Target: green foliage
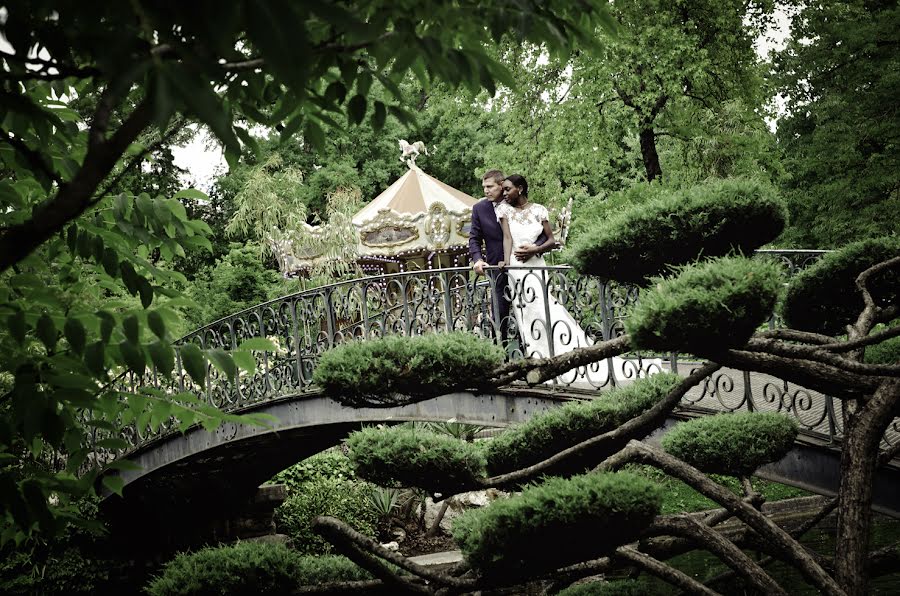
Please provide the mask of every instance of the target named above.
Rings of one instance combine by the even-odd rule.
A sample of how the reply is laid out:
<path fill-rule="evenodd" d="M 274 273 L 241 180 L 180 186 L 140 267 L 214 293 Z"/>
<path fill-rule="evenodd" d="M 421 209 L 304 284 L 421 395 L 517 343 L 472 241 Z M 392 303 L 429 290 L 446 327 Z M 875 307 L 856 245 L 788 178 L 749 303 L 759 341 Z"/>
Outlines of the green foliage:
<path fill-rule="evenodd" d="M 676 277 L 658 280 L 655 286 L 642 293 L 640 301 L 625 322 L 626 329 L 638 349 L 706 354 L 728 347 L 742 345 L 772 313 L 781 285 L 781 271 L 775 263 L 741 257 L 726 257 L 684 267 Z"/>
<path fill-rule="evenodd" d="M 559 592 L 557 596 L 645 596 L 649 593 L 646 581 L 642 580 L 628 580 L 592 581 L 583 583 L 569 587 Z"/>
<path fill-rule="evenodd" d="M 791 225 L 786 234 L 786 243 L 799 248 L 835 248 L 854 241 L 896 233 L 897 214 L 900 209 L 896 172 L 900 169 L 900 147 L 895 136 L 900 127 L 900 112 L 884 107 L 895 104 L 900 92 L 900 52 L 900 9 L 894 2 L 864 2 L 857 0 L 834 0 L 800 4 L 790 23 L 791 36 L 774 62 L 780 94 L 786 99 L 786 115 L 779 119 L 777 134 L 787 172 L 783 185 L 791 214 Z"/>
<path fill-rule="evenodd" d="M 662 445 L 666 451 L 704 472 L 739 476 L 752 474 L 761 465 L 779 460 L 792 448 L 798 431 L 796 422 L 780 413 L 743 412 L 717 415 L 680 423 L 663 437 Z"/>
<path fill-rule="evenodd" d="M 294 491 L 275 511 L 275 521 L 278 531 L 289 536 L 296 551 L 313 555 L 331 553 L 333 548 L 331 544 L 323 539 L 312 529 L 311 522 L 313 517 L 323 515 L 332 516 L 342 520 L 365 535 L 374 536 L 378 517 L 368 501 L 371 485 L 363 482 L 336 479 L 324 477 L 306 482 Z"/>
<path fill-rule="evenodd" d="M 864 362 L 872 364 L 895 364 L 900 363 L 900 337 L 895 337 L 879 343 L 865 348 Z M 879 328 L 874 328 L 873 333 L 879 331 Z M 895 321 L 893 325 L 900 324 L 900 321 Z"/>
<path fill-rule="evenodd" d="M 464 388 L 477 387 L 479 379 L 485 379 L 492 370 L 503 361 L 503 352 L 498 346 L 464 332 L 452 332 L 413 337 L 392 336 L 340 345 L 323 353 L 313 376 L 313 381 L 325 390 L 329 396 L 345 405 L 357 407 L 366 406 L 387 407 L 421 400 Z"/>
<path fill-rule="evenodd" d="M 813 265 L 791 279 L 782 308 L 782 315 L 787 325 L 796 329 L 833 335 L 846 333 L 846 325 L 854 323 L 864 308 L 863 296 L 856 286 L 855 281 L 859 274 L 870 267 L 900 254 L 900 237 L 885 237 L 854 242 L 824 256 Z M 900 271 L 895 267 L 870 278 L 868 286 L 878 305 L 896 304 L 900 295 Z"/>
<path fill-rule="evenodd" d="M 664 274 L 672 267 L 690 263 L 699 258 L 712 258 L 737 251 L 747 253 L 775 239 L 782 231 L 786 217 L 784 206 L 771 187 L 758 181 L 733 179 L 708 182 L 682 190 L 659 193 L 657 198 L 622 212 L 585 229 L 573 248 L 574 264 L 580 272 L 622 282 L 646 284 L 650 277 Z"/>
<path fill-rule="evenodd" d="M 630 385 L 599 394 L 595 399 L 570 403 L 533 417 L 529 421 L 509 429 L 487 443 L 485 450 L 488 473 L 493 476 L 532 465 L 585 440 L 612 430 L 645 411 L 661 400 L 681 379 L 675 374 L 661 373 L 637 381 Z M 606 455 L 616 451 L 632 437 L 624 437 L 620 443 L 605 446 L 601 452 L 591 452 L 571 465 L 582 467 L 595 464 Z M 643 429 L 640 434 L 646 434 L 647 430 Z"/>
<path fill-rule="evenodd" d="M 282 278 L 278 271 L 265 267 L 260 258 L 258 247 L 252 244 L 244 245 L 232 244 L 228 253 L 212 267 L 201 269 L 196 280 L 188 286 L 186 294 L 193 302 L 183 309 L 188 325 L 188 330 L 192 331 L 222 318 L 266 301 L 269 297 L 270 288 L 281 285 Z M 294 281 L 295 291 L 299 289 Z"/>
<path fill-rule="evenodd" d="M 322 479 L 341 480 L 353 480 L 355 475 L 351 461 L 339 448 L 332 448 L 305 459 L 275 475 L 270 482 L 274 484 L 285 484 L 290 492 L 301 489 L 305 483 Z"/>
<path fill-rule="evenodd" d="M 248 542 L 241 542 L 230 546 L 208 547 L 193 553 L 181 553 L 166 564 L 162 572 L 151 580 L 144 591 L 151 596 L 211 596 L 217 594 L 247 595 L 289 593 L 302 586 L 314 586 L 336 581 L 353 581 L 370 579 L 367 573 L 345 558 L 336 556 L 302 556 L 282 545 Z"/>
<path fill-rule="evenodd" d="M 484 476 L 485 462 L 484 455 L 479 446 L 428 430 L 403 426 L 387 428 L 368 428 L 350 435 L 346 444 L 357 475 L 382 486 L 420 487 L 435 492 L 451 494 L 459 491 L 461 487 L 471 486 L 474 480 Z"/>
<path fill-rule="evenodd" d="M 548 570 L 587 559 L 602 556 L 618 546 L 636 538 L 658 513 L 662 497 L 660 490 L 645 478 L 626 472 L 590 474 L 565 479 L 551 478 L 538 485 L 529 487 L 516 496 L 494 502 L 490 507 L 468 511 L 454 522 L 453 535 L 469 564 L 486 575 L 501 575 L 519 572 L 524 569 L 531 571 Z M 586 536 L 588 540 L 576 540 L 572 536 Z"/>

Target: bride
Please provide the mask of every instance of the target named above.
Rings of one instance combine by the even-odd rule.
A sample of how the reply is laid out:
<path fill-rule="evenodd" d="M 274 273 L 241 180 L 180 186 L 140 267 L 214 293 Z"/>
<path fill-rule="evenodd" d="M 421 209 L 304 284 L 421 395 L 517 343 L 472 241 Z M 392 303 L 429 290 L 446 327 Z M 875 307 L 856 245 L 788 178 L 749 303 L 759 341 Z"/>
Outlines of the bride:
<path fill-rule="evenodd" d="M 548 286 L 549 281 L 544 271 L 531 269 L 547 266 L 542 254 L 557 246 L 548 219 L 547 208 L 528 200 L 528 183 L 522 175 L 512 174 L 502 182 L 504 200 L 495 210 L 504 235 L 504 252 L 512 298 L 511 307 L 523 342 L 522 351 L 526 357 L 549 357 L 594 344 L 580 326 L 552 294 Z M 643 360 L 643 367 L 635 361 L 614 357 L 584 367 L 580 367 L 557 377 L 556 382 L 566 384 L 601 386 L 609 383 L 609 364 L 611 361 L 616 382 L 648 375 L 661 370 L 661 360 Z M 541 245 L 534 244 L 542 231 L 547 238 Z"/>

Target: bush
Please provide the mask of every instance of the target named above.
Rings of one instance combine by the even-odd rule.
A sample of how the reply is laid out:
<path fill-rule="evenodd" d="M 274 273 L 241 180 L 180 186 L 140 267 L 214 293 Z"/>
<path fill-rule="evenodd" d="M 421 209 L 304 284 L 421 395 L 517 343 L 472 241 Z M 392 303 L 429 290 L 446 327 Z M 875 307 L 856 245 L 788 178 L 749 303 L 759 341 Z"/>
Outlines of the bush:
<path fill-rule="evenodd" d="M 746 412 L 742 413 L 721 414 L 680 423 L 663 437 L 662 445 L 667 452 L 704 472 L 740 476 L 749 476 L 762 465 L 779 460 L 791 449 L 798 432 L 796 422 L 783 414 L 775 413 Z"/>
<path fill-rule="evenodd" d="M 894 337 L 877 344 L 866 347 L 864 357 L 865 362 L 871 364 L 895 364 L 900 362 L 900 337 Z M 874 331 L 880 330 L 876 328 Z"/>
<path fill-rule="evenodd" d="M 711 349 L 723 349 L 744 344 L 758 327 L 771 316 L 782 283 L 779 267 L 773 262 L 736 257 L 728 257 L 684 267 L 677 277 L 659 280 L 655 286 L 642 294 L 640 300 L 624 323 L 635 347 L 642 350 L 673 351 L 710 355 Z"/>
<path fill-rule="evenodd" d="M 275 522 L 279 532 L 286 534 L 291 538 L 293 546 L 298 552 L 306 554 L 326 554 L 331 552 L 332 546 L 312 529 L 311 521 L 313 517 L 321 515 L 333 516 L 345 522 L 363 534 L 374 537 L 378 520 L 376 512 L 370 506 L 368 496 L 371 486 L 363 482 L 321 478 L 305 483 L 282 503 L 275 511 Z"/>
<path fill-rule="evenodd" d="M 827 254 L 816 263 L 800 273 L 791 280 L 782 309 L 782 315 L 788 327 L 811 332 L 838 335 L 846 333 L 846 325 L 855 322 L 864 307 L 863 297 L 855 285 L 856 277 L 869 267 L 900 254 L 900 237 L 885 237 L 851 243 L 834 252 Z M 900 294 L 900 271 L 895 268 L 870 279 L 869 288 L 878 305 L 896 303 Z"/>
<path fill-rule="evenodd" d="M 302 488 L 304 483 L 321 479 L 352 480 L 355 476 L 351 462 L 338 448 L 332 448 L 307 458 L 280 472 L 271 479 L 272 484 L 285 484 L 290 492 L 294 492 Z"/>
<path fill-rule="evenodd" d="M 403 426 L 384 429 L 370 428 L 354 433 L 347 440 L 349 456 L 357 475 L 382 486 L 417 487 L 440 493 L 452 493 L 471 486 L 474 480 L 484 476 L 485 466 L 484 455 L 480 446 L 427 430 Z"/>
<path fill-rule="evenodd" d="M 182 553 L 166 564 L 161 574 L 153 578 L 144 591 L 152 596 L 199 595 L 214 595 L 225 594 L 234 595 L 283 594 L 291 592 L 299 587 L 337 581 L 354 581 L 372 579 L 365 571 L 343 557 L 331 556 L 316 557 L 302 556 L 282 545 L 246 542 L 228 546 L 205 548 L 193 553 Z"/>
<path fill-rule="evenodd" d="M 634 540 L 657 515 L 662 498 L 661 491 L 650 481 L 628 472 L 588 474 L 567 479 L 553 478 L 524 490 L 520 495 L 495 502 L 488 507 L 469 511 L 458 518 L 453 525 L 453 535 L 469 564 L 483 573 L 493 575 L 520 574 L 523 568 L 540 572 L 607 554 L 616 547 Z"/>
<path fill-rule="evenodd" d="M 771 187 L 758 181 L 733 179 L 714 181 L 686 189 L 661 192 L 659 197 L 595 224 L 584 231 L 573 245 L 573 263 L 580 272 L 618 281 L 643 285 L 653 276 L 663 275 L 670 267 L 687 264 L 701 257 L 717 257 L 736 251 L 747 253 L 773 240 L 781 233 L 786 221 L 786 208 Z"/>
<path fill-rule="evenodd" d="M 503 352 L 500 347 L 468 333 L 454 332 L 407 338 L 394 336 L 341 345 L 325 352 L 314 372 L 313 379 L 329 396 L 345 405 L 353 407 L 387 407 L 418 401 L 464 388 L 477 387 L 479 380 L 487 378 L 488 374 L 503 362 Z"/>
<path fill-rule="evenodd" d="M 677 375 L 665 373 L 639 380 L 628 386 L 602 393 L 591 401 L 573 402 L 534 417 L 526 423 L 511 428 L 487 443 L 485 450 L 488 473 L 493 476 L 535 464 L 556 453 L 599 434 L 610 431 L 653 406 L 681 381 Z M 621 444 L 606 446 L 602 451 L 607 454 L 620 449 Z M 590 453 L 587 458 L 595 462 L 604 456 L 598 453 Z M 634 437 L 625 437 L 622 443 Z M 578 463 L 573 461 L 572 465 L 577 467 Z"/>
<path fill-rule="evenodd" d="M 643 596 L 654 593 L 653 588 L 645 580 L 615 580 L 611 581 L 596 581 L 588 582 L 569 587 L 559 592 L 557 596 Z"/>

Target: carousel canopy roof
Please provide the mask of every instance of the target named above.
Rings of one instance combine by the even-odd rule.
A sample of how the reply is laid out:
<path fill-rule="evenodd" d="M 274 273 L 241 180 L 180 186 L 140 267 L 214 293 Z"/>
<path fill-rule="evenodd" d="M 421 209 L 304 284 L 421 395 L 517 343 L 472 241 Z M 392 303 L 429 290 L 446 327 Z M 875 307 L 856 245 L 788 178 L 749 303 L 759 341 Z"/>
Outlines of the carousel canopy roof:
<path fill-rule="evenodd" d="M 438 180 L 422 171 L 418 166 L 411 164 L 409 171 L 398 179 L 390 186 L 353 216 L 352 223 L 359 227 L 376 218 L 380 211 L 387 210 L 412 216 L 429 212 L 429 208 L 435 203 L 442 203 L 448 212 L 461 213 L 470 211 L 477 199 Z"/>

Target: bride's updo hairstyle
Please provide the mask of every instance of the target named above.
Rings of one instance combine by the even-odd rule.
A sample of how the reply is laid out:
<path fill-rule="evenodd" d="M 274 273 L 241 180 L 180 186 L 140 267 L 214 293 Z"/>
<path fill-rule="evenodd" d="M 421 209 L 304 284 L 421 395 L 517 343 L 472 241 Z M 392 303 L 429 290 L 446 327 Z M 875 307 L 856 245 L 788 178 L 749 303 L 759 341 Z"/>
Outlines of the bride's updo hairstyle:
<path fill-rule="evenodd" d="M 518 174 L 512 174 L 508 176 L 504 179 L 509 181 L 516 187 L 521 187 L 520 195 L 527 197 L 528 195 L 528 184 L 526 179 L 522 176 Z"/>

